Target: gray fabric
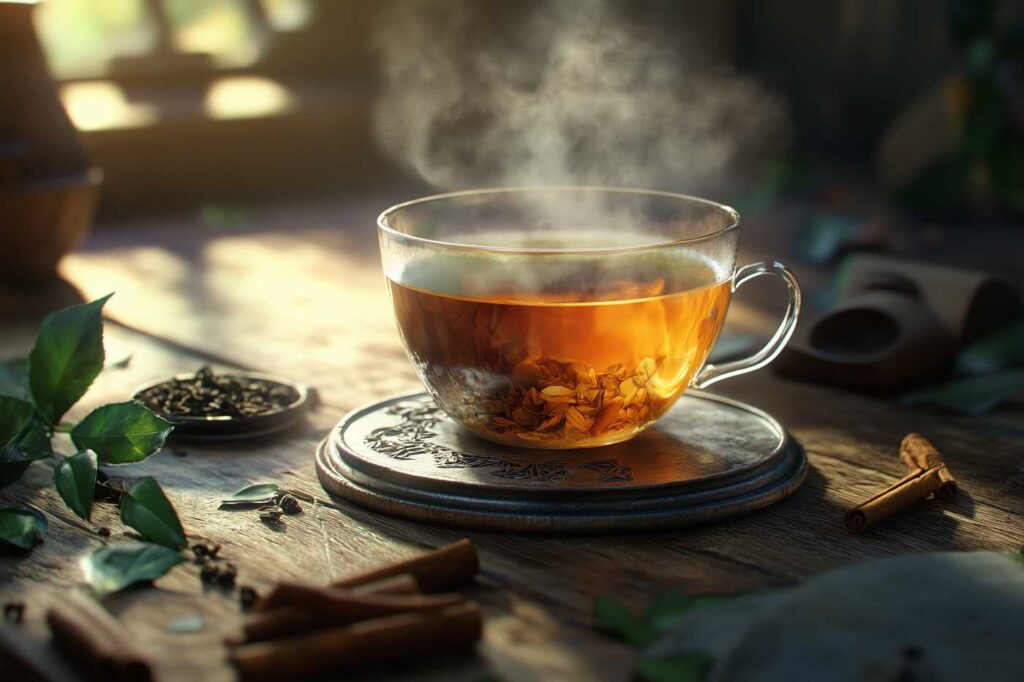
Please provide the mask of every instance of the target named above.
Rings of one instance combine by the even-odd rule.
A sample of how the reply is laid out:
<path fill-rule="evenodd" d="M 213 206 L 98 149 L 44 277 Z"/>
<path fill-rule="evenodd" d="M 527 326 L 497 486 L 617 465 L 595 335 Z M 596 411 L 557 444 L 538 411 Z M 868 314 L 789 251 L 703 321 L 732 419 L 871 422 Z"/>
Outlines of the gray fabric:
<path fill-rule="evenodd" d="M 936 553 L 878 560 L 827 573 L 796 587 L 744 598 L 690 612 L 644 655 L 650 659 L 704 650 L 716 659 L 710 679 L 717 682 L 756 680 L 760 682 L 902 680 L 1017 682 L 1024 679 L 1024 567 L 1003 555 L 992 553 Z"/>

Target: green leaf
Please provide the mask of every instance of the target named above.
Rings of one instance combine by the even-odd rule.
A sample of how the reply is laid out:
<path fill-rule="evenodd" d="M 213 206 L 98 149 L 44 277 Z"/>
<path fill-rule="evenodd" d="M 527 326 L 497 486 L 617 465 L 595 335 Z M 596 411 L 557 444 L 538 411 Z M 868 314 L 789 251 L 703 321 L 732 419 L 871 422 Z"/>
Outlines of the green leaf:
<path fill-rule="evenodd" d="M 600 596 L 594 601 L 593 616 L 597 629 L 617 637 L 629 644 L 639 647 L 646 647 L 656 640 L 659 633 L 650 625 L 610 597 Z"/>
<path fill-rule="evenodd" d="M 989 411 L 1024 388 L 1024 370 L 1016 370 L 954 379 L 926 389 L 904 395 L 901 400 L 906 405 L 925 405 L 938 407 L 949 411 L 972 415 L 978 415 Z"/>
<path fill-rule="evenodd" d="M 1019 320 L 1001 328 L 966 347 L 958 356 L 955 365 L 956 372 L 963 374 L 982 374 L 997 371 L 1024 364 L 1024 320 Z"/>
<path fill-rule="evenodd" d="M 127 464 L 141 461 L 160 451 L 174 427 L 140 404 L 131 401 L 105 405 L 93 411 L 71 431 L 71 439 L 80 450 L 90 449 L 96 452 L 100 462 L 107 464 Z"/>
<path fill-rule="evenodd" d="M 1010 556 L 1012 560 L 1024 566 L 1024 547 L 1018 552 Z"/>
<path fill-rule="evenodd" d="M 644 620 L 658 629 L 662 629 L 662 624 L 667 620 L 676 618 L 690 609 L 695 604 L 696 597 L 674 590 L 670 590 L 655 596 L 644 614 Z"/>
<path fill-rule="evenodd" d="M 991 73 L 996 55 L 996 42 L 990 37 L 986 36 L 971 40 L 963 46 L 963 62 L 968 74 L 975 77 L 983 77 Z"/>
<path fill-rule="evenodd" d="M 27 359 L 14 359 L 0 362 L 0 395 L 6 395 L 23 399 L 29 399 L 30 395 L 28 387 Z"/>
<path fill-rule="evenodd" d="M 0 510 L 0 542 L 24 550 L 30 550 L 44 537 L 48 529 L 48 524 L 44 516 L 36 510 L 28 509 L 5 508 Z"/>
<path fill-rule="evenodd" d="M 1009 110 L 1006 96 L 992 78 L 986 76 L 973 79 L 972 95 L 963 134 L 963 144 L 967 152 L 975 157 L 987 155 L 993 148 L 1005 124 Z"/>
<path fill-rule="evenodd" d="M 674 590 L 665 592 L 656 596 L 649 606 L 644 615 L 644 621 L 661 633 L 675 626 L 679 619 L 687 613 L 709 606 L 729 601 L 744 595 L 742 593 L 690 595 Z"/>
<path fill-rule="evenodd" d="M 221 507 L 242 506 L 248 506 L 262 504 L 268 504 L 272 502 L 279 490 L 279 485 L 271 483 L 263 483 L 246 486 L 234 492 L 229 498 L 222 500 Z"/>
<path fill-rule="evenodd" d="M 990 158 L 993 187 L 1000 202 L 1007 208 L 1020 214 L 1024 214 L 1024 134 L 1008 128 L 993 149 Z"/>
<path fill-rule="evenodd" d="M 966 201 L 971 161 L 964 153 L 955 153 L 932 162 L 919 174 L 897 192 L 897 198 L 911 209 L 925 215 L 936 215 L 963 207 Z"/>
<path fill-rule="evenodd" d="M 30 422 L 35 411 L 33 405 L 23 400 L 5 395 L 0 395 L 0 446 L 5 446 L 19 436 Z"/>
<path fill-rule="evenodd" d="M 98 466 L 97 458 L 94 452 L 86 450 L 65 458 L 58 464 L 54 471 L 54 482 L 56 489 L 68 507 L 79 517 L 88 521 L 90 517 L 96 485 Z"/>
<path fill-rule="evenodd" d="M 3 451 L 3 457 L 0 461 L 5 462 L 27 462 L 52 456 L 52 450 L 49 433 L 46 426 L 37 419 L 33 419 L 22 431 L 17 438 L 10 442 Z"/>
<path fill-rule="evenodd" d="M 44 426 L 33 418 L 35 410 L 29 402 L 5 395 L 0 397 L 0 487 L 5 487 L 22 476 L 33 460 L 41 460 L 51 455 L 49 434 Z"/>
<path fill-rule="evenodd" d="M 14 439 L 5 445 L 0 447 L 0 489 L 19 479 L 32 461 L 46 458 L 52 455 L 52 450 L 50 444 L 50 436 L 45 427 L 37 420 L 33 418 Z"/>
<path fill-rule="evenodd" d="M 692 653 L 687 655 L 641 660 L 636 667 L 636 677 L 645 682 L 703 682 L 708 679 L 714 660 L 708 655 L 701 653 Z"/>
<path fill-rule="evenodd" d="M 29 357 L 28 372 L 31 395 L 42 417 L 51 425 L 56 425 L 64 414 L 83 396 L 103 367 L 104 355 L 102 340 L 102 307 L 113 293 L 100 299 L 52 313 L 44 319 Z"/>
<path fill-rule="evenodd" d="M 144 539 L 172 548 L 180 548 L 186 545 L 185 533 L 173 506 L 166 497 L 156 480 L 151 477 L 145 477 L 133 484 L 126 492 L 121 504 L 121 518 L 122 522 L 138 531 Z"/>
<path fill-rule="evenodd" d="M 172 567 L 184 561 L 184 557 L 177 551 L 158 545 L 147 543 L 140 543 L 129 545 L 114 545 L 102 547 L 83 558 L 81 564 L 87 582 L 98 592 L 102 594 L 118 591 L 134 583 L 154 580 L 166 574 Z"/>

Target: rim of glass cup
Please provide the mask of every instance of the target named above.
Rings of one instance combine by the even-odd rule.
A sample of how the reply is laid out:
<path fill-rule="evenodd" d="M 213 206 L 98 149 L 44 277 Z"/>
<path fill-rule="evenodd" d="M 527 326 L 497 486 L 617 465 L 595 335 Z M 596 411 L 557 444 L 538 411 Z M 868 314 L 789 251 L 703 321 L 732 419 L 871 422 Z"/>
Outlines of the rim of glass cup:
<path fill-rule="evenodd" d="M 741 217 L 738 211 L 728 205 L 690 195 L 666 191 L 606 186 L 582 186 L 532 186 L 487 188 L 456 191 L 431 195 L 399 203 L 384 210 L 377 218 L 377 228 L 390 236 L 421 244 L 468 251 L 482 252 L 550 255 L 555 254 L 597 254 L 641 251 L 702 243 L 719 237 L 740 227 Z M 388 218 L 407 208 L 450 199 L 491 194 L 506 194 L 536 192 L 577 192 L 581 191 L 652 196 L 682 200 L 703 204 L 723 212 L 731 218 L 731 222 L 726 226 L 707 234 L 694 237 L 636 245 L 616 247 L 542 248 L 503 247 L 471 244 L 432 239 L 402 232 L 389 225 Z"/>

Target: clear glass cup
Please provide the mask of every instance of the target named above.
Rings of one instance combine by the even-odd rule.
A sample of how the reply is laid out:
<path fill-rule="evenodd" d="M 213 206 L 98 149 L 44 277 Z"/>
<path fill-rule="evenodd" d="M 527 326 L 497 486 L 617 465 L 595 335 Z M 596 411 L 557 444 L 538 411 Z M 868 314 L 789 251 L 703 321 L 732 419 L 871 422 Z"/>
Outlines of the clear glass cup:
<path fill-rule="evenodd" d="M 382 261 L 403 342 L 427 390 L 450 417 L 485 439 L 513 446 L 548 449 L 594 447 L 627 440 L 655 422 L 689 387 L 704 388 L 715 382 L 765 366 L 781 351 L 795 328 L 802 299 L 796 278 L 783 264 L 767 261 L 735 268 L 740 217 L 732 208 L 698 198 L 665 192 L 593 187 L 480 189 L 422 198 L 389 208 L 378 219 Z M 766 345 L 750 357 L 718 365 L 705 363 L 721 329 L 733 291 L 752 278 L 768 274 L 780 277 L 788 286 L 788 304 L 781 324 Z"/>

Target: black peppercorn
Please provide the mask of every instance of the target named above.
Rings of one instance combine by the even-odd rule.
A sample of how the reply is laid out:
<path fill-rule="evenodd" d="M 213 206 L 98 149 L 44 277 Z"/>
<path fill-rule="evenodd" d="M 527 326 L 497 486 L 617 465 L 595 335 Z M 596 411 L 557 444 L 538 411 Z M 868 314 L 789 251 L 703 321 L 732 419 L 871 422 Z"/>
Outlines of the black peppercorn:
<path fill-rule="evenodd" d="M 292 494 L 283 494 L 278 497 L 277 502 L 278 505 L 285 514 L 292 515 L 298 514 L 302 512 L 302 508 L 298 500 Z"/>
<path fill-rule="evenodd" d="M 216 579 L 217 584 L 223 587 L 230 587 L 234 585 L 237 574 L 237 570 L 233 564 L 227 563 L 219 572 Z"/>
<path fill-rule="evenodd" d="M 216 581 L 220 572 L 217 566 L 211 564 L 207 564 L 202 566 L 200 573 L 200 578 L 202 582 L 208 584 Z"/>
<path fill-rule="evenodd" d="M 254 605 L 258 598 L 258 594 L 254 588 L 247 586 L 240 586 L 238 595 L 240 604 L 243 609 L 249 609 Z"/>
<path fill-rule="evenodd" d="M 271 525 L 275 525 L 280 523 L 283 510 L 279 507 L 275 505 L 263 507 L 258 510 L 259 514 L 259 519 L 264 523 Z"/>
<path fill-rule="evenodd" d="M 11 623 L 20 624 L 23 619 L 25 607 L 24 603 L 15 601 L 6 603 L 3 608 L 3 615 L 5 620 Z"/>

